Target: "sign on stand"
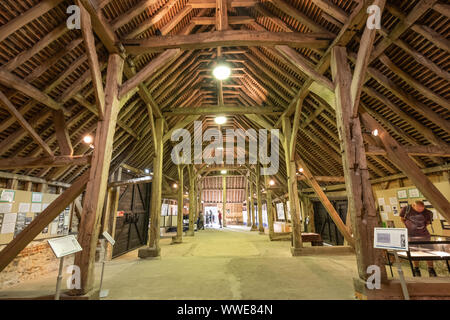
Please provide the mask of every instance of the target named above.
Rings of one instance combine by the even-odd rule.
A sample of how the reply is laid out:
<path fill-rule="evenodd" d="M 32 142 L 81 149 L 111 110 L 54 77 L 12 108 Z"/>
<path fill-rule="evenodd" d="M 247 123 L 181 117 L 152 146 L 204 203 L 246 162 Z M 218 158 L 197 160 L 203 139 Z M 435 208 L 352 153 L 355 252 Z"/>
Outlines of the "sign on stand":
<path fill-rule="evenodd" d="M 69 235 L 67 236 L 53 239 L 49 239 L 48 242 L 52 250 L 56 257 L 60 259 L 59 271 L 58 274 L 56 287 L 55 300 L 59 300 L 60 296 L 61 286 L 62 274 L 64 263 L 64 258 L 69 255 L 82 251 L 81 247 L 74 235 Z"/>
<path fill-rule="evenodd" d="M 398 272 L 403 293 L 405 300 L 410 300 L 409 293 L 406 284 L 400 260 L 397 251 L 408 251 L 408 232 L 406 228 L 374 228 L 374 248 L 381 249 L 385 249 L 393 251 L 395 259 L 395 263 Z"/>
<path fill-rule="evenodd" d="M 384 249 L 402 251 L 408 251 L 408 233 L 406 228 L 375 228 L 374 243 L 374 247 L 380 249 Z"/>

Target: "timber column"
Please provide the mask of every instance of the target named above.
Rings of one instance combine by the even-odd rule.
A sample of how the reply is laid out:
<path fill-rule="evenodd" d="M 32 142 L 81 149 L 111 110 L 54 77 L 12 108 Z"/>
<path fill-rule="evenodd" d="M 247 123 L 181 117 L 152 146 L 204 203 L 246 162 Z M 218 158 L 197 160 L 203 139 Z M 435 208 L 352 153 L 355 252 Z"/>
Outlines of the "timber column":
<path fill-rule="evenodd" d="M 226 213 L 227 195 L 227 180 L 225 174 L 222 179 L 223 192 L 222 193 L 223 197 L 222 201 L 223 199 L 222 221 L 223 227 L 226 227 Z"/>
<path fill-rule="evenodd" d="M 195 214 L 196 208 L 195 210 L 196 205 L 195 188 L 195 183 L 194 179 L 195 179 L 194 169 L 192 165 L 188 165 L 189 185 L 189 228 L 187 232 L 186 231 L 186 236 L 194 236 L 195 232 L 194 233 Z"/>
<path fill-rule="evenodd" d="M 273 212 L 272 195 L 272 191 L 268 188 L 270 188 L 269 181 L 269 176 L 265 174 L 265 179 L 266 197 L 267 215 L 268 219 L 269 237 L 271 239 L 274 233 L 274 219 Z"/>
<path fill-rule="evenodd" d="M 114 136 L 118 114 L 120 110 L 120 102 L 118 97 L 119 87 L 122 82 L 124 60 L 117 54 L 111 54 L 109 58 L 106 81 L 105 96 L 104 115 L 103 120 L 98 121 L 94 143 L 95 149 L 94 149 L 89 177 L 89 181 L 86 187 L 86 193 L 83 204 L 83 212 L 78 234 L 78 240 L 83 250 L 75 255 L 75 260 L 74 264 L 80 267 L 81 275 L 81 289 L 73 291 L 77 294 L 87 294 L 94 289 L 94 279 L 95 257 L 101 223 L 101 220 L 106 193 L 113 147 Z"/>
<path fill-rule="evenodd" d="M 291 136 L 292 132 L 291 127 L 291 123 L 288 117 L 284 116 L 282 118 L 282 126 L 284 135 L 283 144 L 285 152 L 286 169 L 288 178 L 288 187 L 290 207 L 290 211 L 292 223 L 293 245 L 291 252 L 294 256 L 298 254 L 302 247 L 301 221 L 300 216 L 300 206 L 298 194 L 297 184 L 296 167 L 295 160 L 293 157 L 294 151 L 293 153 L 291 149 Z M 295 144 L 293 147 L 292 148 L 295 148 Z"/>
<path fill-rule="evenodd" d="M 250 188 L 250 203 L 251 219 L 251 223 L 252 223 L 250 231 L 257 231 L 256 221 L 254 203 L 254 196 L 253 183 L 251 180 L 251 172 L 249 178 Z"/>
<path fill-rule="evenodd" d="M 162 192 L 162 183 L 163 173 L 162 175 L 164 147 L 163 142 L 164 124 L 162 118 L 157 118 L 155 122 L 155 133 L 157 145 L 156 146 L 156 155 L 153 160 L 153 175 L 151 199 L 151 204 L 150 225 L 148 247 L 138 250 L 138 257 L 143 258 L 160 257 L 160 248 L 159 244 L 160 236 L 160 224 Z"/>
<path fill-rule="evenodd" d="M 261 174 L 261 170 L 259 162 L 258 162 L 256 166 L 256 182 L 257 200 L 258 220 L 258 226 L 259 232 L 260 234 L 264 234 L 264 228 L 262 214 L 262 208 L 261 193 L 260 178 Z"/>
<path fill-rule="evenodd" d="M 367 267 L 374 264 L 380 268 L 380 278 L 382 282 L 387 282 L 387 277 L 383 252 L 373 248 L 373 242 L 374 228 L 380 226 L 371 184 L 369 180 L 369 174 L 359 116 L 354 117 L 351 94 L 352 74 L 347 58 L 346 47 L 333 47 L 331 54 L 331 67 L 333 79 L 335 84 L 336 106 L 336 121 L 341 144 L 344 174 L 349 206 L 355 246 L 359 277 L 364 282 L 371 275 L 367 273 Z"/>
<path fill-rule="evenodd" d="M 172 238 L 172 244 L 175 244 L 182 243 L 183 223 L 183 215 L 184 193 L 184 189 L 183 187 L 184 183 L 183 179 L 184 167 L 183 165 L 178 165 L 179 186 L 177 204 L 177 234 L 176 236 Z"/>
<path fill-rule="evenodd" d="M 251 222 L 250 212 L 249 205 L 249 187 L 248 174 L 245 181 L 245 196 L 247 216 L 246 226 L 249 226 Z"/>

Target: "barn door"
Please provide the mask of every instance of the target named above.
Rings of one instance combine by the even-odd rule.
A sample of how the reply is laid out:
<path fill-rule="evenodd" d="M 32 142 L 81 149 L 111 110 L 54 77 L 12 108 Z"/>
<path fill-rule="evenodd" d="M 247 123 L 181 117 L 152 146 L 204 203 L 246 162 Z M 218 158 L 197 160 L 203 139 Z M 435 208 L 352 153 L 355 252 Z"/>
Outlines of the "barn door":
<path fill-rule="evenodd" d="M 128 185 L 123 191 L 120 196 L 118 210 L 123 216 L 117 216 L 115 237 L 116 243 L 113 252 L 113 257 L 116 257 L 140 247 L 147 243 L 148 231 L 150 195 L 151 184 L 144 184 L 140 185 Z"/>
<path fill-rule="evenodd" d="M 333 221 L 330 217 L 326 210 L 323 206 L 321 202 L 317 201 L 313 201 L 314 211 L 314 217 L 315 229 L 317 233 L 321 234 L 323 241 L 330 244 L 337 245 L 343 245 L 344 239 L 342 235 Z M 346 223 L 347 207 L 347 200 L 336 200 L 331 202 L 338 213 L 343 222 Z"/>

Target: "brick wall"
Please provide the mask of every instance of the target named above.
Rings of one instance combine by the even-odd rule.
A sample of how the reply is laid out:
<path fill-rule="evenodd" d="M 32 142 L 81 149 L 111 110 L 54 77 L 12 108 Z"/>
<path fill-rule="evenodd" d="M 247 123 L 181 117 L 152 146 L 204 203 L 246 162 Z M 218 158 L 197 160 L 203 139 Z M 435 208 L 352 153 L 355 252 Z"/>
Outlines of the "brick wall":
<path fill-rule="evenodd" d="M 27 280 L 29 280 L 51 273 L 55 273 L 55 278 L 59 267 L 59 259 L 56 258 L 46 240 L 42 240 L 40 241 L 34 241 L 27 246 L 0 274 L 0 290 L 9 288 Z M 73 264 L 73 255 L 65 259 L 65 265 L 69 265 Z M 0 246 L 1 251 L 5 246 Z"/>

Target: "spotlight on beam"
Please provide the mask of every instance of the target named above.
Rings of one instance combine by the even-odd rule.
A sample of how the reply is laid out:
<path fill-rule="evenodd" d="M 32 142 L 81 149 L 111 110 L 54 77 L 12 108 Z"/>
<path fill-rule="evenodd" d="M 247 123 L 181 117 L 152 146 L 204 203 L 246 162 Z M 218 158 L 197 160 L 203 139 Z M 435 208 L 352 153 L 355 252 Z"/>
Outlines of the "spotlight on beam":
<path fill-rule="evenodd" d="M 221 174 L 227 174 L 227 170 L 221 170 Z"/>
<path fill-rule="evenodd" d="M 377 137 L 379 133 L 378 129 L 374 129 L 371 133 L 372 135 L 376 137 L 376 135 Z"/>

